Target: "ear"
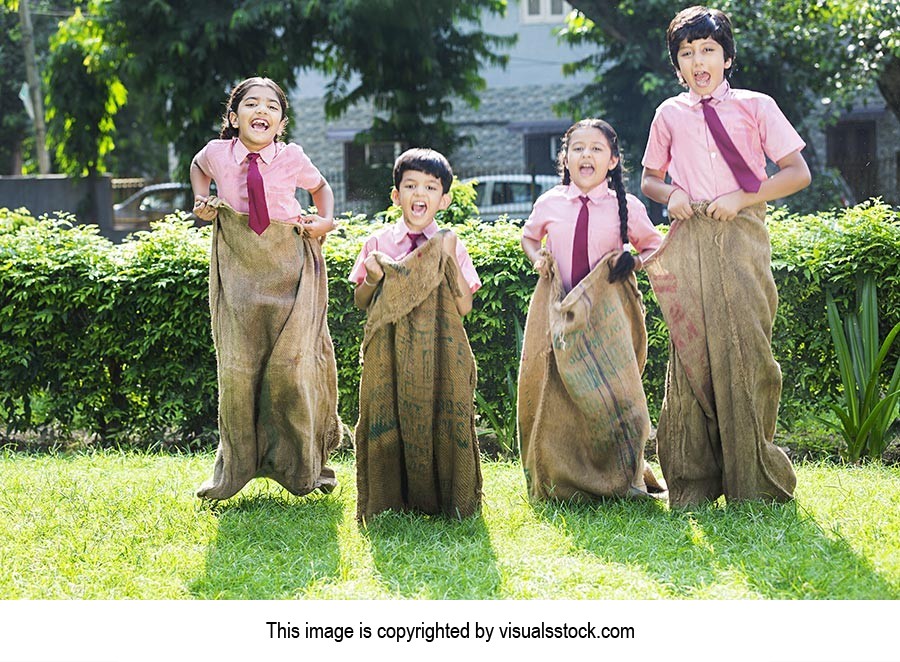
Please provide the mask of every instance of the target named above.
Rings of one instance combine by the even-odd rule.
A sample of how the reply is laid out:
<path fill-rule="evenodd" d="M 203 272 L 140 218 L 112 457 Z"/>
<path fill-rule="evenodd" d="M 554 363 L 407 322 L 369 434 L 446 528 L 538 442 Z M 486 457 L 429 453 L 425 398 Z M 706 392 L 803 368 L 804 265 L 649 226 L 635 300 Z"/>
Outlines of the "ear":
<path fill-rule="evenodd" d="M 452 197 L 449 192 L 442 195 L 439 205 L 439 210 L 447 209 L 452 201 Z"/>
<path fill-rule="evenodd" d="M 228 115 L 229 123 L 233 128 L 237 129 L 239 125 L 238 120 L 238 116 L 234 111 L 230 111 Z"/>
<path fill-rule="evenodd" d="M 609 166 L 609 170 L 613 170 L 614 169 L 618 166 L 620 161 L 620 157 L 618 156 L 611 156 L 610 164 Z"/>
<path fill-rule="evenodd" d="M 725 60 L 724 64 L 724 68 L 726 71 L 730 69 L 732 69 L 731 68 L 733 64 L 733 58 L 729 58 Z"/>
<path fill-rule="evenodd" d="M 399 206 L 399 192 L 395 187 L 391 189 L 391 193 L 390 196 L 393 203 L 395 205 Z"/>
<path fill-rule="evenodd" d="M 285 131 L 287 122 L 287 119 L 282 119 L 280 123 L 277 131 L 276 134 L 277 137 L 282 137 Z"/>

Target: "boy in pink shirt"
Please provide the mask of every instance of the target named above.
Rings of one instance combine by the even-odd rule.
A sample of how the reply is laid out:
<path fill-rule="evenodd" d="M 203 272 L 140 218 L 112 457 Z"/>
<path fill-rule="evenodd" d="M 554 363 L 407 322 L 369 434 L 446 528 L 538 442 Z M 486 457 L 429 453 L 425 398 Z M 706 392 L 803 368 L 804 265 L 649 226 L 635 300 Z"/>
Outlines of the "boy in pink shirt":
<path fill-rule="evenodd" d="M 667 44 L 675 73 L 688 91 L 664 101 L 656 111 L 643 161 L 642 192 L 666 206 L 673 225 L 661 248 L 645 265 L 670 332 L 670 355 L 665 396 L 658 427 L 659 454 L 672 505 L 690 505 L 724 496 L 730 500 L 753 499 L 790 500 L 796 480 L 787 456 L 772 444 L 781 386 L 781 372 L 771 353 L 771 332 L 778 300 L 770 265 L 770 247 L 765 224 L 765 203 L 794 193 L 808 185 L 811 177 L 800 150 L 806 145 L 768 95 L 731 88 L 727 80 L 736 56 L 730 18 L 720 11 L 696 5 L 678 13 L 667 28 Z M 766 157 L 778 165 L 778 172 L 769 178 L 765 171 Z"/>
<path fill-rule="evenodd" d="M 359 419 L 355 432 L 359 518 L 364 520 L 384 510 L 407 510 L 458 517 L 472 516 L 480 508 L 482 483 L 479 447 L 474 426 L 475 361 L 461 320 L 472 308 L 472 294 L 482 285 L 467 252 L 452 230 L 440 230 L 434 220 L 436 213 L 449 206 L 452 171 L 445 157 L 430 149 L 410 149 L 399 156 L 394 165 L 392 201 L 402 209 L 402 219 L 367 239 L 349 276 L 356 285 L 354 300 L 368 314 L 361 351 L 362 365 L 359 400 Z"/>

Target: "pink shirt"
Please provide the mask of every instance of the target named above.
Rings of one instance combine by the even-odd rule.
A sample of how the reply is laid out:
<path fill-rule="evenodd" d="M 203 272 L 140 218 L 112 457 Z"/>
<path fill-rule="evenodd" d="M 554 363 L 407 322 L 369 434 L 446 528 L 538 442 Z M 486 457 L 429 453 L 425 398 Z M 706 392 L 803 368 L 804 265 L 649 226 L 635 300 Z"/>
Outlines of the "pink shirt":
<path fill-rule="evenodd" d="M 668 99 L 657 108 L 642 163 L 645 168 L 668 172 L 674 184 L 687 192 L 692 200 L 712 200 L 741 188 L 722 156 L 704 120 L 699 94 L 689 91 Z M 762 181 L 766 181 L 766 156 L 774 162 L 805 147 L 805 143 L 783 114 L 773 99 L 765 94 L 730 87 L 726 80 L 713 92 L 711 105 L 719 116 L 729 136 L 751 169 Z"/>
<path fill-rule="evenodd" d="M 395 223 L 378 231 L 366 240 L 351 271 L 349 279 L 358 285 L 366 278 L 366 270 L 364 262 L 370 253 L 377 250 L 396 260 L 402 259 L 411 251 L 413 244 L 407 233 L 412 232 L 402 218 Z M 478 290 L 482 284 L 478 276 L 473 263 L 462 241 L 457 240 L 456 258 L 462 274 L 472 293 Z M 427 239 L 431 239 L 440 229 L 434 221 L 422 231 Z"/>
<path fill-rule="evenodd" d="M 540 242 L 546 235 L 546 248 L 554 257 L 559 267 L 559 273 L 566 291 L 571 290 L 572 256 L 576 223 L 582 204 L 579 198 L 583 194 L 575 184 L 565 186 L 560 184 L 541 195 L 535 203 L 532 212 L 523 229 L 523 236 Z M 606 181 L 588 193 L 589 201 L 588 254 L 591 270 L 609 252 L 623 250 L 616 192 L 610 189 Z M 662 236 L 650 220 L 643 204 L 634 195 L 626 194 L 629 243 L 639 251 L 643 261 L 656 250 L 662 242 Z"/>
<path fill-rule="evenodd" d="M 270 218 L 287 221 L 295 221 L 302 212 L 302 207 L 296 197 L 296 188 L 313 189 L 320 185 L 322 176 L 300 146 L 294 143 L 276 142 L 270 144 L 260 151 L 259 169 L 263 179 Z M 235 211 L 247 213 L 249 209 L 248 195 L 246 182 L 249 150 L 238 138 L 211 140 L 194 158 L 194 163 L 216 182 L 217 197 L 224 199 Z"/>

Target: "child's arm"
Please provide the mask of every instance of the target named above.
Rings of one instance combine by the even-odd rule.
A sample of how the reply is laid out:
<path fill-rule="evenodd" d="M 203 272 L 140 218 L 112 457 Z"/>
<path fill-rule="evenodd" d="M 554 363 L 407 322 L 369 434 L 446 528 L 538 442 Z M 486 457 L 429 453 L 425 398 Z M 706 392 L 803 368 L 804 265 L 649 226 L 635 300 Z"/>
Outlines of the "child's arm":
<path fill-rule="evenodd" d="M 472 310 L 473 297 L 470 286 L 466 281 L 464 277 L 456 255 L 457 243 L 457 237 L 451 229 L 444 234 L 442 247 L 445 254 L 453 259 L 457 262 L 457 284 L 462 295 L 455 297 L 457 309 L 460 315 L 464 316 Z"/>
<path fill-rule="evenodd" d="M 333 218 L 334 208 L 334 194 L 328 183 L 323 176 L 315 188 L 309 190 L 313 203 L 316 207 L 317 213 L 301 217 L 307 237 L 315 238 L 323 237 L 336 227 Z"/>
<path fill-rule="evenodd" d="M 210 187 L 212 178 L 202 170 L 195 157 L 190 166 L 190 181 L 194 198 L 193 213 L 199 218 L 206 221 L 212 221 L 217 215 L 217 209 L 207 203 L 211 200 L 209 194 Z"/>
<path fill-rule="evenodd" d="M 544 258 L 540 254 L 542 247 L 542 241 L 523 236 L 521 240 L 521 245 L 527 257 L 532 264 L 534 270 L 542 276 L 548 275 Z"/>
<path fill-rule="evenodd" d="M 641 191 L 649 198 L 659 203 L 666 205 L 670 220 L 675 221 L 685 220 L 694 214 L 688 193 L 676 186 L 665 183 L 665 171 L 644 167 L 641 182 Z"/>
<path fill-rule="evenodd" d="M 378 263 L 373 253 L 369 253 L 364 262 L 366 270 L 366 275 L 364 281 L 356 286 L 354 293 L 354 303 L 358 308 L 363 310 L 367 309 L 379 284 L 384 277 L 384 271 Z"/>
<path fill-rule="evenodd" d="M 788 196 L 808 186 L 811 180 L 810 172 L 806 163 L 799 150 L 795 150 L 777 162 L 780 171 L 762 183 L 756 194 L 740 190 L 724 195 L 711 202 L 707 209 L 708 215 L 718 220 L 732 220 L 740 210 L 760 202 L 766 202 Z"/>

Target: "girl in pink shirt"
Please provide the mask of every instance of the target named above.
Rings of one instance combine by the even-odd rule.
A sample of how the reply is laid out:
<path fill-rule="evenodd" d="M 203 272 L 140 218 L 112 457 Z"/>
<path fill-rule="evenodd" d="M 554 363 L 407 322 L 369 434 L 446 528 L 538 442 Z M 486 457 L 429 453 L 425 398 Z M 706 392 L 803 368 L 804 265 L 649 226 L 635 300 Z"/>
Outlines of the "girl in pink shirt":
<path fill-rule="evenodd" d="M 626 193 L 623 182 L 617 135 L 607 122 L 597 119 L 584 119 L 569 128 L 563 138 L 559 159 L 562 183 L 542 195 L 536 202 L 523 230 L 522 247 L 537 271 L 543 273 L 544 261 L 540 255 L 542 241 L 546 236 L 546 247 L 557 263 L 565 290 L 569 292 L 586 273 L 577 278 L 572 276 L 577 220 L 584 206 L 588 211 L 587 233 L 578 239 L 586 247 L 589 271 L 608 253 L 618 250 L 621 254 L 609 276 L 611 282 L 624 280 L 661 245 L 662 237 L 650 220 L 643 204 L 633 195 Z M 636 258 L 625 248 L 628 243 L 640 253 Z"/>
<path fill-rule="evenodd" d="M 279 141 L 286 124 L 287 98 L 279 86 L 270 79 L 248 78 L 234 88 L 227 103 L 219 139 L 209 142 L 193 159 L 190 176 L 195 199 L 194 214 L 212 222 L 210 273 L 210 307 L 217 362 L 219 409 L 219 445 L 212 477 L 198 489 L 198 497 L 218 500 L 230 498 L 254 477 L 269 477 L 297 496 L 316 490 L 331 492 L 337 483 L 334 471 L 325 464 L 340 440 L 341 426 L 337 411 L 337 378 L 334 351 L 327 323 L 327 273 L 321 251 L 321 240 L 333 227 L 333 191 L 299 145 Z M 298 187 L 310 191 L 318 213 L 305 215 L 294 195 Z M 212 179 L 217 183 L 217 196 L 208 195 Z"/>
<path fill-rule="evenodd" d="M 539 197 L 523 230 L 522 248 L 540 275 L 528 312 L 519 375 L 518 421 L 522 457 L 530 496 L 535 499 L 590 500 L 613 496 L 643 496 L 664 491 L 643 461 L 644 446 L 649 436 L 649 413 L 640 377 L 646 357 L 646 333 L 643 307 L 633 274 L 663 241 L 639 200 L 624 190 L 617 134 L 607 122 L 597 119 L 584 119 L 569 127 L 562 140 L 558 161 L 562 183 Z M 632 256 L 630 245 L 639 253 Z"/>

